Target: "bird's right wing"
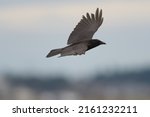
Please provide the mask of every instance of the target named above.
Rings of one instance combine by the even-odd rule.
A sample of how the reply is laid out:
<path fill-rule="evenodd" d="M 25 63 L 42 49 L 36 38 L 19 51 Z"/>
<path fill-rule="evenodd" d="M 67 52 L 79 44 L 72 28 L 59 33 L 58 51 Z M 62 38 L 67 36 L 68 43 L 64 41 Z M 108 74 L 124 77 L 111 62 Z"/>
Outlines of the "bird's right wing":
<path fill-rule="evenodd" d="M 86 14 L 86 18 L 84 15 L 81 20 L 74 29 L 70 35 L 68 40 L 67 44 L 71 44 L 79 42 L 86 40 L 88 40 L 92 39 L 92 38 L 94 34 L 98 29 L 101 25 L 103 21 L 102 12 L 102 10 L 98 11 L 100 10 L 97 7 L 95 14 L 91 14 L 91 17 L 89 13 Z"/>

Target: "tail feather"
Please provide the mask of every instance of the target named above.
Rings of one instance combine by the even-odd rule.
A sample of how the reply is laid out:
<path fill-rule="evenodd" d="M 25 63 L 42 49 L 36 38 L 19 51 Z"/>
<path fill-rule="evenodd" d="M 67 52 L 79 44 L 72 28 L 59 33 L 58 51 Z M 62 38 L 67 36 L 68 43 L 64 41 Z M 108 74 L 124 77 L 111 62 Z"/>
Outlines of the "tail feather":
<path fill-rule="evenodd" d="M 53 49 L 55 50 L 51 50 L 46 57 L 49 58 L 47 57 L 51 57 L 61 53 L 62 49 Z"/>

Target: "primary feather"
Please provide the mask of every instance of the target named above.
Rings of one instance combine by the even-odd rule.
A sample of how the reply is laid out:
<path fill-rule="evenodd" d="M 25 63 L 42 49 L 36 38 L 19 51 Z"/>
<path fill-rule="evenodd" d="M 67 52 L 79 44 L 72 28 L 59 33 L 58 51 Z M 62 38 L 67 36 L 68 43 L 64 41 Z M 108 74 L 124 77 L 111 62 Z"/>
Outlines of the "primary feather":
<path fill-rule="evenodd" d="M 97 7 L 95 14 L 91 14 L 91 17 L 89 13 L 87 13 L 85 17 L 84 15 L 81 20 L 74 29 L 70 35 L 68 40 L 67 44 L 71 44 L 86 40 L 91 40 L 94 34 L 101 25 L 103 21 L 102 12 L 102 10 L 99 10 Z"/>

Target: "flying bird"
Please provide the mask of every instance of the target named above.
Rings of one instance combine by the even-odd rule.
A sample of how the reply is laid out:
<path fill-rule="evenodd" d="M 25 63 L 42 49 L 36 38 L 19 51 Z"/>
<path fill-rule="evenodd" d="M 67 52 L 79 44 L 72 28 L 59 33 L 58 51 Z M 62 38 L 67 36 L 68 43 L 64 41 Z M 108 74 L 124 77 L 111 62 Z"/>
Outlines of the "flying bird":
<path fill-rule="evenodd" d="M 75 55 L 80 55 L 85 54 L 85 52 L 95 47 L 106 43 L 100 40 L 96 39 L 92 39 L 92 38 L 94 34 L 98 29 L 101 25 L 103 23 L 102 10 L 99 10 L 99 8 L 97 8 L 95 14 L 91 13 L 92 14 L 87 13 L 86 16 L 83 15 L 81 20 L 80 21 L 76 26 L 70 35 L 68 40 L 67 43 L 68 46 L 62 48 L 56 49 L 51 50 L 46 57 L 51 57 L 60 54 L 60 57 L 64 56 Z"/>

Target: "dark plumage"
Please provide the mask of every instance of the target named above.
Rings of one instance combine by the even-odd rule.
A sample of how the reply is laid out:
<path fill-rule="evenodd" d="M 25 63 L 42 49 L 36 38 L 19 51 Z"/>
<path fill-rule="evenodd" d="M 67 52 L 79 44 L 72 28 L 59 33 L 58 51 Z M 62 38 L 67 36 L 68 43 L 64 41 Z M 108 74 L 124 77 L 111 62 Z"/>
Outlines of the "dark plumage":
<path fill-rule="evenodd" d="M 98 29 L 101 25 L 103 21 L 102 12 L 102 10 L 98 11 L 100 10 L 97 7 L 95 14 L 91 14 L 91 16 L 88 12 L 85 17 L 83 15 L 81 20 L 74 29 L 70 35 L 67 44 L 69 45 L 63 48 L 51 50 L 46 57 L 50 57 L 54 56 L 58 54 L 61 56 L 78 55 L 85 54 L 85 52 L 95 47 L 105 43 L 97 39 L 92 39 L 92 38 L 94 34 Z"/>

